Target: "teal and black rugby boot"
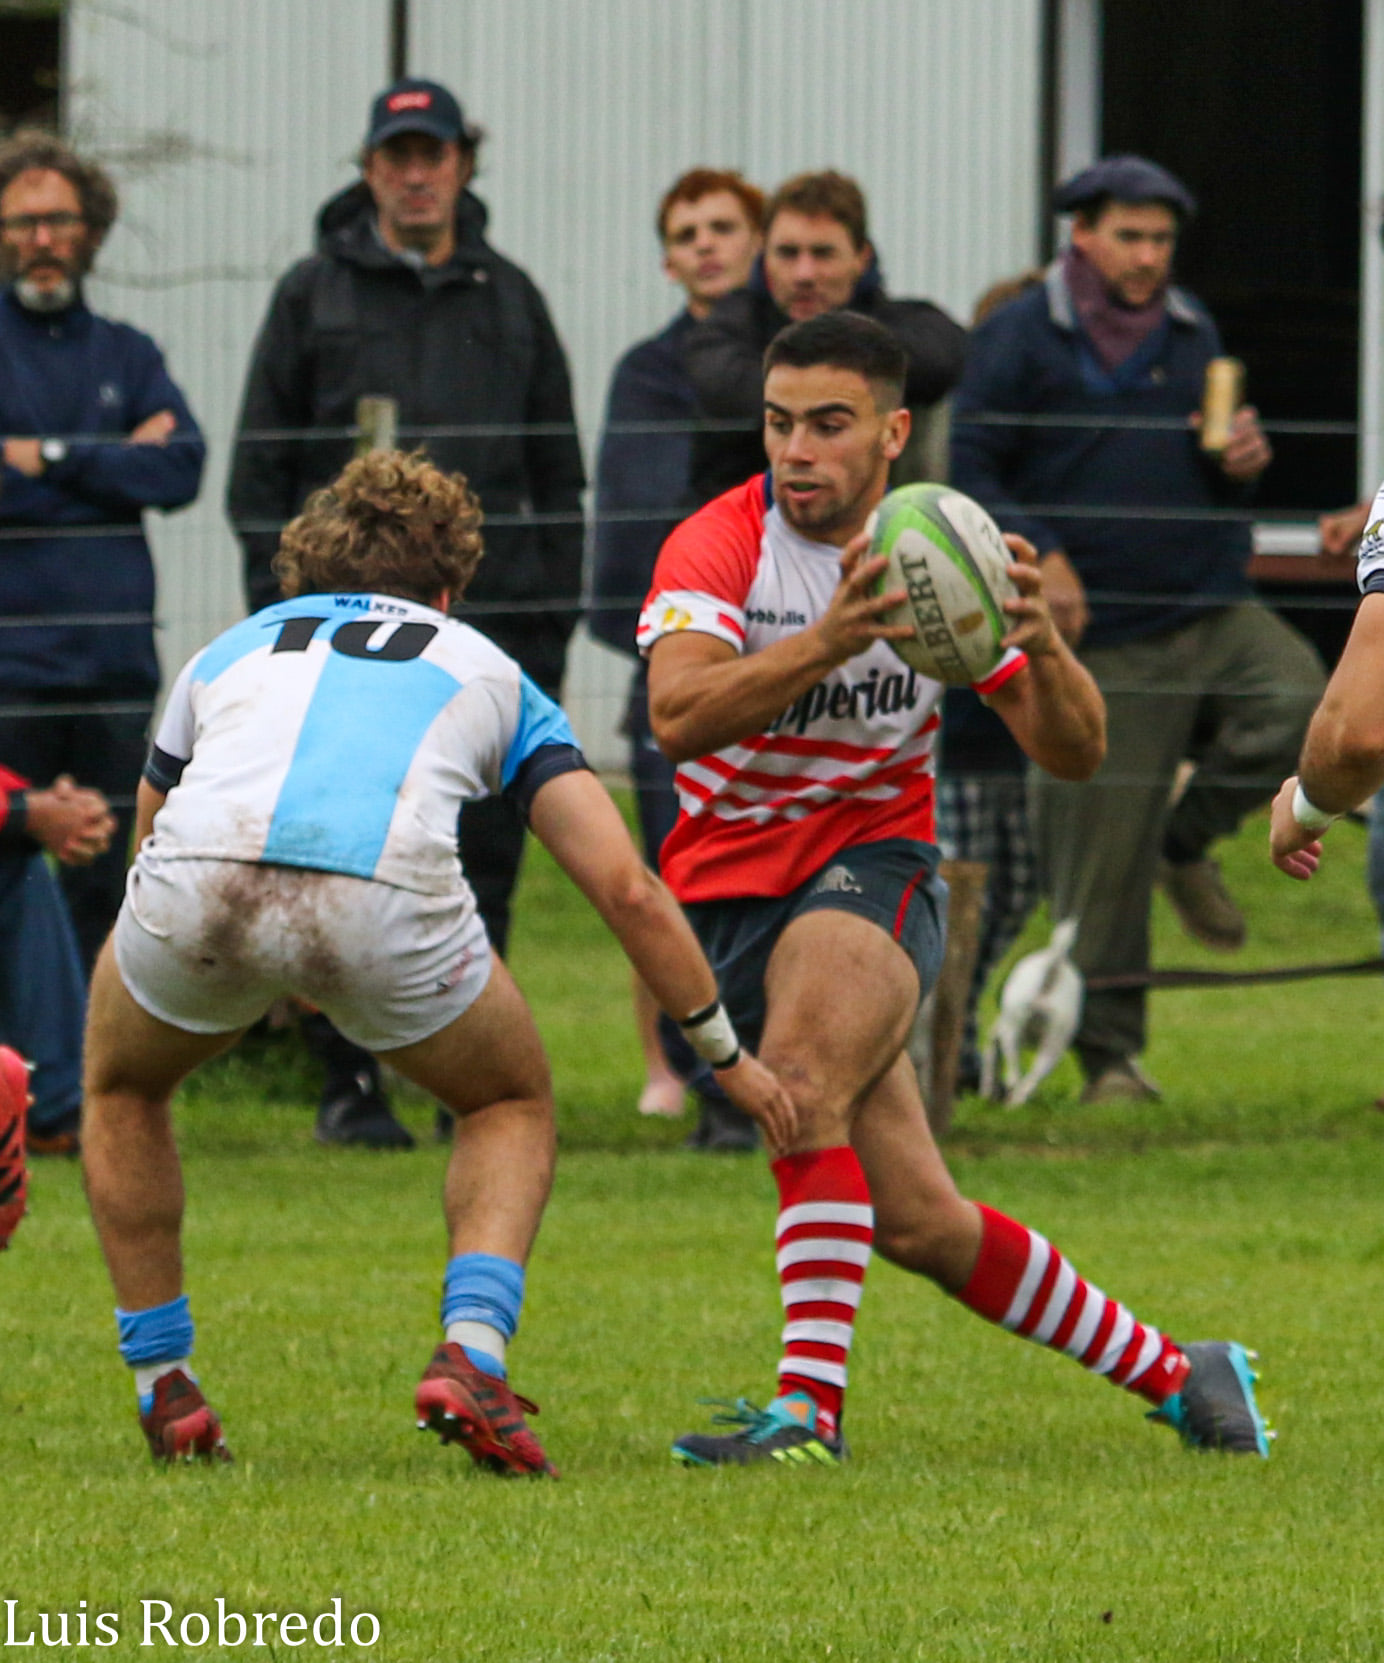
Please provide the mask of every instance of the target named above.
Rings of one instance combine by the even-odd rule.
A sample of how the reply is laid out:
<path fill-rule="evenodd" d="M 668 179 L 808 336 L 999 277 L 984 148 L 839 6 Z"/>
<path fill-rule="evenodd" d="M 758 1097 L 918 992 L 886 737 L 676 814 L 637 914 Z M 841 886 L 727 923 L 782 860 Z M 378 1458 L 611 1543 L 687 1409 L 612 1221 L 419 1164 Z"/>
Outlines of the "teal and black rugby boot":
<path fill-rule="evenodd" d="M 1258 1377 L 1250 1365 L 1253 1355 L 1237 1342 L 1194 1342 L 1182 1348 L 1192 1368 L 1181 1390 L 1147 1418 L 1173 1426 L 1189 1447 L 1268 1457 L 1270 1440 L 1274 1436 L 1257 1405 L 1253 1384 Z"/>
<path fill-rule="evenodd" d="M 737 1428 L 732 1433 L 690 1433 L 678 1439 L 672 1447 L 673 1460 L 685 1466 L 742 1466 L 770 1460 L 790 1465 L 839 1465 L 849 1454 L 844 1438 L 820 1428 L 818 1408 L 806 1393 L 797 1392 L 776 1398 L 763 1410 L 743 1398 L 722 1406 L 722 1412 L 712 1416 L 714 1424 Z"/>

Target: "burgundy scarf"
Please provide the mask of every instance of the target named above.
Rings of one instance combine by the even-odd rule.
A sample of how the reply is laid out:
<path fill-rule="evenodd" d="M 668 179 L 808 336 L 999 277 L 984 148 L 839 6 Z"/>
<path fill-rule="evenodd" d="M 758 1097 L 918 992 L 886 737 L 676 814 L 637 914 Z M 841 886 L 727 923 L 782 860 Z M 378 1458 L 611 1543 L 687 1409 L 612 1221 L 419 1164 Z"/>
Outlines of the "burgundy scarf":
<path fill-rule="evenodd" d="M 1109 291 L 1097 270 L 1073 245 L 1063 255 L 1063 273 L 1072 296 L 1077 317 L 1105 368 L 1112 371 L 1129 358 L 1163 321 L 1166 309 L 1166 285 L 1151 301 L 1140 307 L 1129 307 Z"/>

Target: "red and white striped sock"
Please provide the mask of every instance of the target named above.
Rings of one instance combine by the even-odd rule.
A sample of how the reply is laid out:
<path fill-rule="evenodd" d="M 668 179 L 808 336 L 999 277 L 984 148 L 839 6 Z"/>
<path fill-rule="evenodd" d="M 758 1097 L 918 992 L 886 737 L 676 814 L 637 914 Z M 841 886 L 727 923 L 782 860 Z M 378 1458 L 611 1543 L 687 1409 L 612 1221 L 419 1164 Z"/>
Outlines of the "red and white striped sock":
<path fill-rule="evenodd" d="M 1158 1406 L 1180 1389 L 1190 1369 L 1186 1358 L 1174 1342 L 1155 1329 L 1139 1322 L 1125 1307 L 1079 1276 L 1066 1258 L 1040 1234 L 990 1208 L 979 1205 L 984 1234 L 973 1275 L 957 1297 L 973 1311 L 1015 1333 L 1069 1355 L 1085 1367 Z"/>
<path fill-rule="evenodd" d="M 778 1369 L 780 1396 L 803 1391 L 816 1403 L 821 1428 L 833 1436 L 838 1429 L 847 1377 L 846 1363 L 873 1237 L 873 1212 L 864 1173 L 852 1148 L 844 1146 L 783 1157 L 771 1163 L 782 1204 L 776 1228 L 777 1264 L 787 1322 L 783 1330 L 784 1354 Z"/>

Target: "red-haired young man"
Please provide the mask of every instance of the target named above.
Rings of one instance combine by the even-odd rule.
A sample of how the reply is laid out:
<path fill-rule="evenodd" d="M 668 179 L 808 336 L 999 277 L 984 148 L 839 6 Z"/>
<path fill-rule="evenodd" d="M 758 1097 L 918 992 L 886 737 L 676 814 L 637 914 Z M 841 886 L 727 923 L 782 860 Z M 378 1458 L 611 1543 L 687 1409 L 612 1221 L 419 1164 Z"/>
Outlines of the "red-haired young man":
<path fill-rule="evenodd" d="M 735 171 L 698 167 L 682 174 L 662 197 L 655 222 L 665 275 L 683 290 L 685 305 L 659 333 L 636 343 L 620 359 L 613 374 L 597 467 L 593 635 L 618 651 L 635 657 L 635 624 L 663 539 L 687 510 L 696 398 L 682 359 L 688 334 L 718 299 L 745 284 L 760 246 L 764 195 Z M 710 1075 L 665 1027 L 664 1040 L 676 1068 L 666 1059 L 659 1037 L 656 1006 L 636 980 L 633 1001 L 647 1078 L 639 1102 L 641 1112 L 675 1115 L 682 1111 L 688 1074 L 701 1109 L 690 1146 L 705 1151 L 744 1149 L 756 1142 L 754 1125 L 732 1108 Z M 647 671 L 639 662 L 632 679 L 625 722 L 645 853 L 653 865 L 677 812 L 671 769 L 651 737 L 647 712 Z"/>

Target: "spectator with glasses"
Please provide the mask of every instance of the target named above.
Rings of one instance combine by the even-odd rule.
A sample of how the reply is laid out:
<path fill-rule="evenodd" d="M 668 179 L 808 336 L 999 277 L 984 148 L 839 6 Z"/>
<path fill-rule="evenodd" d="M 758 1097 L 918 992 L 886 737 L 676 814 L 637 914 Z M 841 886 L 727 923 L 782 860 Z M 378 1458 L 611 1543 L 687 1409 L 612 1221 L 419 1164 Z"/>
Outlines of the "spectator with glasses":
<path fill-rule="evenodd" d="M 81 286 L 117 216 L 117 194 L 105 172 L 49 132 L 19 130 L 0 147 L 0 589 L 0 756 L 17 772 L 36 781 L 71 775 L 110 799 L 118 822 L 109 849 L 89 864 L 63 867 L 62 880 L 84 962 L 89 968 L 121 905 L 133 807 L 159 673 L 152 632 L 156 576 L 141 520 L 146 508 L 177 509 L 196 497 L 206 452 L 200 432 L 155 343 L 144 333 L 89 311 Z"/>

